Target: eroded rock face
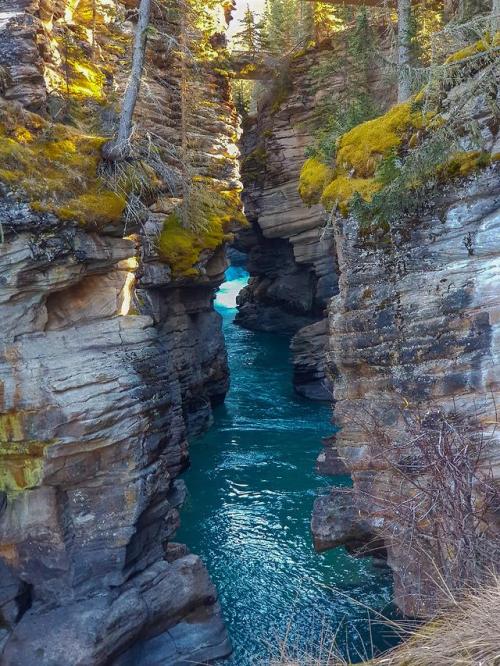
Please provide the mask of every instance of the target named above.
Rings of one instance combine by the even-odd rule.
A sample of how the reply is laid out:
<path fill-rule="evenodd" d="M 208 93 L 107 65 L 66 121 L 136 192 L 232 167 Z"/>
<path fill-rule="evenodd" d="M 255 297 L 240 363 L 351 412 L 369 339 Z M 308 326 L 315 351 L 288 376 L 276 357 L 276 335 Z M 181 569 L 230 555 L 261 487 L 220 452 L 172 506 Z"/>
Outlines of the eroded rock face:
<path fill-rule="evenodd" d="M 240 295 L 237 323 L 245 327 L 295 335 L 292 344 L 295 388 L 299 393 L 312 399 L 327 400 L 331 398 L 330 380 L 327 376 L 324 360 L 327 344 L 327 309 L 330 299 L 338 293 L 338 275 L 333 234 L 324 232 L 327 217 L 321 205 L 306 206 L 298 194 L 299 177 L 306 150 L 313 143 L 313 134 L 318 126 L 318 109 L 325 94 L 334 94 L 345 89 L 348 57 L 340 45 L 340 54 L 327 49 L 313 50 L 292 60 L 287 78 L 288 89 L 277 94 L 285 99 L 271 99 L 260 109 L 257 120 L 248 120 L 244 130 L 242 149 L 242 176 L 245 186 L 243 194 L 246 214 L 252 224 L 252 231 L 238 234 L 237 246 L 249 253 L 248 267 L 251 277 L 248 287 Z M 314 78 L 314 68 L 322 67 L 337 56 L 346 63 L 342 70 L 323 79 L 320 91 Z M 374 71 L 370 85 L 376 93 L 381 84 L 379 73 Z"/>
<path fill-rule="evenodd" d="M 42 32 L 42 25 L 37 14 L 40 9 L 40 3 L 36 0 L 5 0 L 2 4 L 2 12 L 0 18 L 0 94 L 11 100 L 16 100 L 32 110 L 43 108 L 47 97 L 47 92 L 43 74 L 43 60 L 38 43 L 37 34 Z"/>
<path fill-rule="evenodd" d="M 135 244 L 131 241 L 101 236 L 75 228 L 39 234 L 11 235 L 0 249 L 2 329 L 0 373 L 2 489 L 5 493 L 0 521 L 0 553 L 5 574 L 0 577 L 1 610 L 7 633 L 2 664 L 66 664 L 68 644 L 72 646 L 72 664 L 110 663 L 136 641 L 149 641 L 169 630 L 165 663 L 183 663 L 183 659 L 213 658 L 229 651 L 214 590 L 198 557 L 183 554 L 173 562 L 164 561 L 167 544 L 178 526 L 178 507 L 185 493 L 174 477 L 187 465 L 187 431 L 203 428 L 209 418 L 211 397 L 220 399 L 227 387 L 225 352 L 217 315 L 210 309 L 213 287 L 200 287 L 203 296 L 192 297 L 192 289 L 172 288 L 154 296 L 163 308 L 160 327 L 151 316 L 128 314 Z M 52 250 L 59 243 L 57 258 L 45 250 L 50 238 Z M 204 345 L 207 328 L 211 334 L 211 344 Z M 178 623 L 190 628 L 184 637 Z"/>
<path fill-rule="evenodd" d="M 186 489 L 177 476 L 188 465 L 188 438 L 202 432 L 211 422 L 213 405 L 224 399 L 228 384 L 227 362 L 219 315 L 213 311 L 213 297 L 227 267 L 223 247 L 202 252 L 190 277 L 182 277 L 158 257 L 155 240 L 174 204 L 166 186 L 137 221 L 104 228 L 36 212 L 3 181 L 0 185 L 0 309 L 2 326 L 0 336 L 0 664 L 7 666 L 79 665 L 180 664 L 209 661 L 229 654 L 230 647 L 214 588 L 202 562 L 181 545 L 172 543 Z M 53 27 L 70 9 L 69 27 L 85 62 L 90 53 L 78 13 L 85 3 L 11 0 L 0 13 L 0 95 L 49 116 L 45 101 L 60 104 L 49 77 L 60 73 L 61 61 Z M 179 72 L 165 38 L 154 44 L 155 34 L 172 33 L 176 28 L 152 12 L 155 25 L 148 54 L 147 72 L 137 110 L 137 135 L 154 134 L 165 177 L 176 181 L 176 150 L 181 143 L 179 131 Z M 194 172 L 232 193 L 238 186 L 236 119 L 226 80 L 206 66 L 198 92 L 211 102 L 200 106 L 198 119 L 188 130 L 199 152 Z M 130 23 L 99 32 L 99 54 L 109 54 L 109 84 L 119 94 L 126 79 L 126 68 L 116 66 L 123 46 L 130 43 Z M 110 122 L 114 115 L 98 97 L 81 106 Z"/>
<path fill-rule="evenodd" d="M 485 427 L 494 422 L 499 382 L 498 271 L 500 212 L 499 166 L 489 168 L 461 183 L 447 186 L 419 220 L 395 225 L 392 245 L 383 247 L 363 242 L 356 222 L 351 217 L 337 223 L 335 238 L 340 271 L 340 294 L 332 302 L 330 310 L 330 345 L 329 362 L 339 375 L 334 387 L 335 409 L 334 418 L 340 429 L 334 445 L 353 478 L 353 491 L 339 499 L 337 491 L 317 501 L 312 526 L 318 548 L 350 543 L 362 524 L 367 533 L 367 543 L 375 534 L 385 540 L 389 563 L 394 572 L 396 602 L 405 613 L 426 613 L 422 603 L 432 579 L 422 558 L 401 545 L 407 541 L 399 535 L 391 538 L 387 526 L 391 521 L 391 501 L 397 502 L 399 482 L 389 458 L 381 453 L 362 416 L 377 414 L 385 430 L 398 438 L 404 430 L 398 405 L 454 407 L 465 413 L 477 413 Z M 492 443 L 493 465 L 497 469 L 499 447 L 497 433 Z"/>
<path fill-rule="evenodd" d="M 248 267 L 251 277 L 249 284 L 239 297 L 239 311 L 235 322 L 251 329 L 298 335 L 296 345 L 292 345 L 295 369 L 294 384 L 298 392 L 311 398 L 323 400 L 328 398 L 323 364 L 316 355 L 315 359 L 300 353 L 303 348 L 325 349 L 326 343 L 325 326 L 312 326 L 324 317 L 324 312 L 328 299 L 338 290 L 332 247 L 332 239 L 322 237 L 321 230 L 324 224 L 324 215 L 320 205 L 309 208 L 301 201 L 297 191 L 297 186 L 305 148 L 310 141 L 310 134 L 304 128 L 313 100 L 306 95 L 291 96 L 278 112 L 272 114 L 270 106 L 263 109 L 255 126 L 245 128 L 242 175 L 245 183 L 244 197 L 246 213 L 252 224 L 253 232 L 244 232 L 238 239 L 238 246 L 249 253 Z M 306 81 L 296 80 L 298 87 Z"/>

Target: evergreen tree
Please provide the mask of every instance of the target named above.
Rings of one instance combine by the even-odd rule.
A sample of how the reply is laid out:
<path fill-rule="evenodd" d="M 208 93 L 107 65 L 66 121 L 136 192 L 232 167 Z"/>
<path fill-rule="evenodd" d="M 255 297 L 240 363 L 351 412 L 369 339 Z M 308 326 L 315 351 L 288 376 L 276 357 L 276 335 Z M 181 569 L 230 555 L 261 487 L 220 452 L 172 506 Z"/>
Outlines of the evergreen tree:
<path fill-rule="evenodd" d="M 337 7 L 328 3 L 322 2 L 314 2 L 313 6 L 314 40 L 317 45 L 330 36 L 336 31 L 342 29 L 344 25 L 342 17 L 342 8 Z"/>
<path fill-rule="evenodd" d="M 312 3 L 302 0 L 267 0 L 260 28 L 262 42 L 268 50 L 283 55 L 298 47 L 303 46 L 314 37 L 314 16 Z"/>
<path fill-rule="evenodd" d="M 235 41 L 241 48 L 255 56 L 257 52 L 261 47 L 261 42 L 259 34 L 259 27 L 256 22 L 255 17 L 248 4 L 242 22 L 242 30 L 235 35 Z"/>

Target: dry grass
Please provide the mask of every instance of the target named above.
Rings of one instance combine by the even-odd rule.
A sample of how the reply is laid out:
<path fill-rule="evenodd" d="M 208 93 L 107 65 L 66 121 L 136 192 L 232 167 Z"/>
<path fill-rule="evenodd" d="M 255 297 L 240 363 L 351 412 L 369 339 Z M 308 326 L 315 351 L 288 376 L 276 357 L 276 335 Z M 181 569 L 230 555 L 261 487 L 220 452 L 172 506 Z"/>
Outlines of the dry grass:
<path fill-rule="evenodd" d="M 478 591 L 470 592 L 424 625 L 412 631 L 402 628 L 407 637 L 401 645 L 385 654 L 372 660 L 364 662 L 365 666 L 500 666 L 500 578 L 496 577 L 492 582 Z M 280 648 L 278 657 L 269 661 L 270 666 L 348 666 L 354 663 L 340 657 L 335 642 L 329 647 L 325 645 L 319 656 L 301 654 L 289 656 L 285 645 Z"/>
<path fill-rule="evenodd" d="M 406 642 L 386 655 L 371 662 L 374 666 L 498 666 L 500 662 L 500 578 L 496 578 L 493 583 L 476 592 L 471 592 L 460 602 L 456 602 L 454 606 L 441 613 L 414 633 Z"/>

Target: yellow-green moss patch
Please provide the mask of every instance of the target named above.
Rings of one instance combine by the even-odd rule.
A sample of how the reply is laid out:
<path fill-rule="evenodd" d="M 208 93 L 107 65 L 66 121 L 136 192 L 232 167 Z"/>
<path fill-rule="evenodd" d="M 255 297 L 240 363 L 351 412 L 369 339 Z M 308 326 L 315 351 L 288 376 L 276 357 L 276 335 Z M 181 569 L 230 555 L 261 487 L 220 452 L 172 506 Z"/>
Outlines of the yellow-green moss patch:
<path fill-rule="evenodd" d="M 169 264 L 175 277 L 193 277 L 199 275 L 197 265 L 204 250 L 215 250 L 231 238 L 231 229 L 236 225 L 241 226 L 248 223 L 242 212 L 239 192 L 235 190 L 218 192 L 209 190 L 209 183 L 203 183 L 199 180 L 185 208 L 180 207 L 166 218 L 157 241 L 158 254 L 162 260 Z"/>
<path fill-rule="evenodd" d="M 203 250 L 208 249 L 214 250 L 222 244 L 227 236 L 222 227 L 217 220 L 208 221 L 203 229 L 194 230 L 183 227 L 179 212 L 174 212 L 167 217 L 157 243 L 158 251 L 161 258 L 170 265 L 174 276 L 196 276 L 198 272 L 195 266 L 198 261 Z"/>
<path fill-rule="evenodd" d="M 98 168 L 101 158 L 101 148 L 107 139 L 102 137 L 87 135 L 65 125 L 49 123 L 35 114 L 22 111 L 6 103 L 0 103 L 0 180 L 22 199 L 29 202 L 34 210 L 51 212 L 65 220 L 74 220 L 82 224 L 99 225 L 119 222 L 126 206 L 125 198 L 107 189 L 98 174 Z"/>
<path fill-rule="evenodd" d="M 333 169 L 316 158 L 311 156 L 304 164 L 301 170 L 298 189 L 299 194 L 304 202 L 310 204 L 318 204 L 324 190 L 333 177 Z"/>
<path fill-rule="evenodd" d="M 357 193 L 367 202 L 371 201 L 373 197 L 383 186 L 374 178 L 351 178 L 348 176 L 344 175 L 336 178 L 324 189 L 321 199 L 322 204 L 329 210 L 336 204 L 343 215 L 347 215 L 349 208 L 349 203 L 353 196 Z"/>
<path fill-rule="evenodd" d="M 109 224 L 118 223 L 122 218 L 126 205 L 126 201 L 124 197 L 112 192 L 99 192 L 92 194 L 85 194 L 70 200 L 63 206 L 57 207 L 54 212 L 62 219 L 75 220 L 83 224 L 91 220 L 98 226 Z"/>
<path fill-rule="evenodd" d="M 347 215 L 349 208 L 349 203 L 357 193 L 364 201 L 370 202 L 375 194 L 381 190 L 383 186 L 376 177 L 376 170 L 382 160 L 408 142 L 417 131 L 427 126 L 431 120 L 431 114 L 424 114 L 416 108 L 414 100 L 391 107 L 386 114 L 358 125 L 340 137 L 338 143 L 335 168 L 332 169 L 315 158 L 308 159 L 302 169 L 299 185 L 299 192 L 303 200 L 309 203 L 321 202 L 328 210 L 337 205 L 342 214 Z"/>
<path fill-rule="evenodd" d="M 392 107 L 385 115 L 363 123 L 355 127 L 340 138 L 337 156 L 337 164 L 347 171 L 354 170 L 356 176 L 365 178 L 373 176 L 377 166 L 382 158 L 401 145 L 408 132 L 422 128 L 428 118 L 420 110 L 413 110 L 413 103 L 409 101 Z"/>
<path fill-rule="evenodd" d="M 496 160 L 495 155 L 482 151 L 466 151 L 453 154 L 446 163 L 439 170 L 439 176 L 443 179 L 447 179 L 461 176 L 464 177 L 469 175 L 473 172 L 491 165 Z"/>
<path fill-rule="evenodd" d="M 473 56 L 487 51 L 492 48 L 500 46 L 500 32 L 496 32 L 493 38 L 493 40 L 489 34 L 487 34 L 473 44 L 466 47 L 450 55 L 445 62 L 447 64 L 459 62 Z"/>

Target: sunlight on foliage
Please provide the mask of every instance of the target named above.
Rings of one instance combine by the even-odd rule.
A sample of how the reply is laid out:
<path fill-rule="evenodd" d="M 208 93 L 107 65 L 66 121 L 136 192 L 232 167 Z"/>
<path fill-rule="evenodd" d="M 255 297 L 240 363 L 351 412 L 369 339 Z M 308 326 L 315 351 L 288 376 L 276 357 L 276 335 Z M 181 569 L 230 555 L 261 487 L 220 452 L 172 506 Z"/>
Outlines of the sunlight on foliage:
<path fill-rule="evenodd" d="M 35 114 L 20 110 L 17 106 L 2 101 L 0 105 L 0 157 L 2 164 L 0 179 L 10 191 L 23 200 L 28 200 L 32 208 L 39 212 L 50 212 L 65 220 L 73 220 L 82 224 L 99 225 L 119 222 L 125 209 L 126 199 L 105 188 L 98 173 L 98 167 L 101 160 L 101 148 L 106 139 L 102 137 L 86 135 L 68 126 L 50 123 Z"/>

